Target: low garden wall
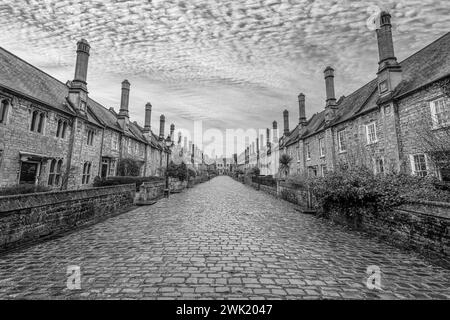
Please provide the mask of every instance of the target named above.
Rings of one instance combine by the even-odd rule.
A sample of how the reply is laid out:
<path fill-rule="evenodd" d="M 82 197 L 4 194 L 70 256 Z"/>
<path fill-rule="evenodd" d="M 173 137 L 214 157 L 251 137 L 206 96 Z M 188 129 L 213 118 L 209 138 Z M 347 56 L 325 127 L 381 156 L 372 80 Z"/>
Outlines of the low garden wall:
<path fill-rule="evenodd" d="M 348 207 L 342 208 L 338 206 L 332 206 L 322 211 L 322 216 L 340 224 L 344 224 L 358 230 L 362 230 L 368 233 L 376 236 L 392 244 L 402 248 L 411 249 L 449 268 L 450 266 L 450 203 L 446 203 L 425 201 L 411 202 L 390 209 L 381 210 L 369 205 L 349 208 Z"/>
<path fill-rule="evenodd" d="M 135 184 L 122 185 L 97 188 L 18 195 L 0 197 L 0 252 L 4 250 L 45 237 L 56 235 L 79 227 L 97 222 L 132 207 L 135 196 Z"/>
<path fill-rule="evenodd" d="M 278 179 L 276 188 L 254 183 L 249 177 L 241 176 L 234 179 L 254 188 L 274 195 L 295 204 L 305 210 L 317 209 L 317 215 L 331 220 L 337 223 L 349 226 L 354 229 L 364 231 L 400 248 L 411 249 L 445 267 L 450 268 L 450 203 L 446 202 L 426 201 L 410 201 L 401 205 L 386 209 L 378 209 L 375 205 L 353 206 L 346 205 L 341 207 L 337 204 L 330 204 L 325 208 L 319 207 L 311 193 L 301 187 Z"/>

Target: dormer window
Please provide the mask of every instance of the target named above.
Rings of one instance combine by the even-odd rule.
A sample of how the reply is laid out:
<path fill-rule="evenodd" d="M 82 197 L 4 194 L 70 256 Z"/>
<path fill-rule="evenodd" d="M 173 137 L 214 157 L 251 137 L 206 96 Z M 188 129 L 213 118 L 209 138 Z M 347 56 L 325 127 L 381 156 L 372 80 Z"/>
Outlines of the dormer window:
<path fill-rule="evenodd" d="M 81 100 L 80 109 L 85 112 L 86 112 L 86 102 L 82 101 Z"/>
<path fill-rule="evenodd" d="M 379 90 L 380 94 L 384 93 L 384 92 L 388 91 L 388 89 L 387 80 L 383 80 L 385 81 L 380 82 L 379 86 Z"/>

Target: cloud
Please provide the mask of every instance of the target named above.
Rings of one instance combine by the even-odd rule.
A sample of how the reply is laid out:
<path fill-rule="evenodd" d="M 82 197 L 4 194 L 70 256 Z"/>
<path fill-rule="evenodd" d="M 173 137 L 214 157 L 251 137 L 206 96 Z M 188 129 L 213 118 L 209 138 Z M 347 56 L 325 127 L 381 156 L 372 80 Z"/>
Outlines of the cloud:
<path fill-rule="evenodd" d="M 72 78 L 75 59 L 75 42 L 85 37 L 92 45 L 88 79 L 88 84 L 91 96 L 105 105 L 117 107 L 120 102 L 120 81 L 126 77 L 132 84 L 130 114 L 142 123 L 145 102 L 151 101 L 157 114 L 164 113 L 170 122 L 186 127 L 192 119 L 203 119 L 207 127 L 212 124 L 220 129 L 244 127 L 266 128 L 274 120 L 280 121 L 285 105 L 291 112 L 291 128 L 298 115 L 296 97 L 300 91 L 306 93 L 308 117 L 324 108 L 323 68 L 331 64 L 336 70 L 336 95 L 348 94 L 376 76 L 378 56 L 374 32 L 367 28 L 366 23 L 374 6 L 389 10 L 393 17 L 395 48 L 400 61 L 447 31 L 450 24 L 450 9 L 445 1 L 424 0 L 398 1 L 389 0 L 360 2 L 345 0 L 251 0 L 239 1 L 199 0 L 194 2 L 179 0 L 158 1 L 80 0 L 2 0 L 0 6 L 1 44 L 5 48 L 64 81 Z M 153 123 L 157 126 L 157 116 L 153 116 Z"/>

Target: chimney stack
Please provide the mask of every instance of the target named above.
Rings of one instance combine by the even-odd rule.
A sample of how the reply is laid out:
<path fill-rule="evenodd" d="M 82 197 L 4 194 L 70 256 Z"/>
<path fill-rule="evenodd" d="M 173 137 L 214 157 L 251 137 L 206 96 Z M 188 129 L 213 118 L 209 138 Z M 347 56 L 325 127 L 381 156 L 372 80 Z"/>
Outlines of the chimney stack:
<path fill-rule="evenodd" d="M 274 143 L 278 143 L 278 132 L 277 121 L 273 121 L 273 141 Z"/>
<path fill-rule="evenodd" d="M 72 82 L 72 84 L 81 89 L 87 92 L 87 75 L 90 47 L 89 43 L 85 39 L 81 39 L 81 40 L 77 42 L 77 55 L 75 71 L 74 79 Z"/>
<path fill-rule="evenodd" d="M 119 118 L 124 118 L 124 117 L 128 118 L 129 116 L 128 105 L 129 107 L 129 100 L 130 84 L 128 80 L 124 80 L 122 83 L 121 94 L 121 103 L 119 113 Z"/>
<path fill-rule="evenodd" d="M 305 100 L 305 95 L 302 93 L 300 93 L 298 97 L 299 107 L 299 124 L 302 126 L 306 124 L 306 119 Z"/>
<path fill-rule="evenodd" d="M 145 118 L 144 133 L 150 133 L 151 131 L 151 116 L 152 106 L 150 102 L 148 102 L 145 106 Z"/>
<path fill-rule="evenodd" d="M 326 89 L 326 97 L 325 118 L 325 122 L 328 123 L 333 120 L 335 115 L 335 111 L 337 108 L 334 85 L 334 69 L 329 66 L 324 70 L 324 74 Z"/>
<path fill-rule="evenodd" d="M 377 73 L 378 83 L 378 87 L 380 95 L 384 95 L 393 92 L 402 79 L 402 70 L 394 54 L 394 48 L 392 35 L 391 16 L 388 12 L 384 11 L 380 13 L 379 19 L 379 26 L 376 31 L 379 55 L 379 68 Z"/>
<path fill-rule="evenodd" d="M 86 114 L 88 96 L 87 85 L 87 75 L 90 46 L 88 42 L 84 39 L 77 42 L 77 55 L 76 62 L 74 79 L 70 82 L 69 89 L 69 99 L 74 106 L 75 106 L 76 110 L 82 114 Z"/>
<path fill-rule="evenodd" d="M 171 141 L 174 141 L 174 135 L 175 125 L 172 123 L 170 126 L 170 135 Z"/>
<path fill-rule="evenodd" d="M 289 128 L 289 113 L 287 109 L 286 108 L 283 112 L 284 124 L 284 135 L 287 136 L 288 136 L 290 131 Z"/>
<path fill-rule="evenodd" d="M 162 114 L 160 117 L 160 131 L 159 136 L 160 140 L 164 140 L 165 139 L 164 135 L 165 123 L 165 116 Z"/>
<path fill-rule="evenodd" d="M 268 128 L 266 128 L 266 144 L 268 148 L 270 145 L 270 129 Z"/>
<path fill-rule="evenodd" d="M 324 71 L 324 75 L 326 88 L 326 106 L 335 106 L 336 104 L 335 92 L 334 85 L 334 70 L 332 67 L 328 66 Z"/>

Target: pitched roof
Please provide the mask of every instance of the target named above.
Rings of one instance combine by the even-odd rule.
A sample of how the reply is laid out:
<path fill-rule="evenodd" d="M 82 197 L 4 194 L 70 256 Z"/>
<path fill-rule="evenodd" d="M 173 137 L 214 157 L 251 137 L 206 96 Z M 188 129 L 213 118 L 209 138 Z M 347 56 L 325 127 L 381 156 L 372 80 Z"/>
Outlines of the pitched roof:
<path fill-rule="evenodd" d="M 65 113 L 74 114 L 67 104 L 65 99 L 68 95 L 68 87 L 63 83 L 4 49 L 0 46 L 0 86 L 31 98 Z"/>
<path fill-rule="evenodd" d="M 76 115 L 67 102 L 68 93 L 69 89 L 68 85 L 60 81 L 4 49 L 0 46 L 0 86 L 28 97 L 63 112 Z M 105 126 L 118 131 L 123 131 L 117 120 L 117 115 L 94 100 L 88 97 L 88 107 L 92 114 L 87 113 L 87 120 L 92 123 L 101 126 Z M 143 133 L 143 129 L 131 122 L 129 128 L 125 130 L 125 134 L 141 141 L 148 142 Z M 150 144 L 157 148 L 161 148 L 157 139 L 151 139 Z"/>

